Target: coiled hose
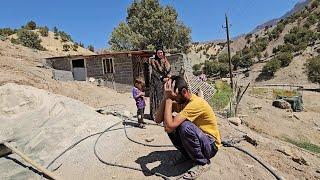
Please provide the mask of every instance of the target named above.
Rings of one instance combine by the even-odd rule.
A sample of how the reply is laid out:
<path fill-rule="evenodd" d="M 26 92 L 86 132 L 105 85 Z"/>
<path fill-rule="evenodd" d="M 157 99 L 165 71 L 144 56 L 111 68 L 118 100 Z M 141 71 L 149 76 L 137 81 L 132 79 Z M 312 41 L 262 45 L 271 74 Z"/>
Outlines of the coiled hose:
<path fill-rule="evenodd" d="M 117 164 L 111 163 L 106 161 L 101 158 L 97 152 L 96 147 L 98 143 L 98 142 L 102 135 L 108 132 L 117 130 L 122 129 L 124 129 L 125 135 L 128 140 L 137 144 L 150 147 L 175 147 L 172 145 L 152 145 L 139 142 L 129 137 L 127 133 L 126 126 L 128 118 L 127 118 L 122 115 L 118 113 L 112 113 L 123 120 L 121 121 L 120 121 L 110 126 L 103 131 L 89 135 L 79 140 L 70 146 L 61 153 L 48 164 L 47 169 L 59 158 L 68 151 L 75 147 L 77 145 L 81 142 L 93 136 L 99 135 L 95 142 L 93 147 L 95 156 L 96 156 L 99 161 L 107 165 L 129 169 L 143 172 L 147 174 L 154 175 L 161 177 L 167 180 L 171 179 L 170 178 L 162 174 L 155 172 L 150 171 L 152 170 L 146 170 L 139 168 L 128 166 Z M 240 147 L 236 146 L 229 142 L 223 141 L 222 143 L 224 147 L 232 147 L 248 155 L 254 159 L 258 162 L 265 168 L 278 180 L 282 180 L 284 179 L 280 176 L 265 163 L 260 160 L 255 156 L 251 153 L 247 151 Z M 111 129 L 114 127 L 122 123 L 123 124 L 123 128 Z M 181 179 L 183 175 L 182 175 L 175 178 L 173 179 Z M 154 125 L 158 126 L 160 125 L 154 124 L 148 124 L 150 125 Z"/>

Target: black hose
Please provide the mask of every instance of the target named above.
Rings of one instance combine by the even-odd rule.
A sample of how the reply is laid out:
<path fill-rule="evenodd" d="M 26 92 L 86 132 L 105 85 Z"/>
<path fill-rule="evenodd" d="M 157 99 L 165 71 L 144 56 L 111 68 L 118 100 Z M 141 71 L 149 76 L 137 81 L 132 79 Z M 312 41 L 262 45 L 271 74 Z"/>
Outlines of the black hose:
<path fill-rule="evenodd" d="M 99 140 L 104 133 L 108 132 L 109 128 L 106 129 L 106 130 L 99 135 L 94 144 L 94 153 L 96 157 L 97 157 L 99 161 L 107 165 L 118 167 L 134 170 L 143 172 L 151 175 L 155 175 L 161 177 L 165 179 L 170 179 L 170 178 L 166 176 L 159 173 L 153 172 L 149 170 L 146 170 L 139 168 L 128 166 L 117 164 L 110 163 L 106 161 L 103 160 L 98 154 L 96 148 L 96 146 Z M 142 144 L 144 143 L 138 143 L 140 142 L 132 141 L 137 143 L 140 144 L 144 145 Z M 124 130 L 126 125 L 124 123 Z M 126 133 L 127 139 L 128 137 Z M 125 123 L 125 120 L 124 121 Z"/>
<path fill-rule="evenodd" d="M 103 163 L 107 165 L 124 168 L 143 172 L 151 175 L 155 175 L 161 177 L 165 179 L 170 179 L 170 178 L 162 174 L 155 172 L 150 171 L 152 170 L 146 170 L 139 168 L 128 166 L 117 164 L 110 163 L 103 160 L 98 154 L 96 150 L 96 146 L 99 140 L 104 133 L 111 131 L 122 129 L 124 129 L 125 134 L 127 139 L 137 144 L 150 147 L 175 147 L 172 145 L 152 145 L 139 142 L 134 140 L 128 136 L 126 129 L 126 122 L 127 118 L 126 118 L 120 114 L 117 113 L 116 115 L 121 117 L 123 121 L 120 121 L 110 126 L 103 131 L 89 135 L 79 140 L 67 148 L 48 164 L 47 169 L 59 158 L 68 151 L 75 147 L 77 145 L 81 142 L 93 136 L 98 135 L 99 135 L 94 144 L 94 153 L 98 160 Z M 223 146 L 228 147 L 233 147 L 240 151 L 244 152 L 245 153 L 257 161 L 271 173 L 279 180 L 283 180 L 283 178 L 276 174 L 276 172 L 269 167 L 255 156 L 249 152 L 237 146 L 232 145 L 232 144 L 227 142 L 223 142 Z M 111 129 L 112 128 L 122 123 L 124 127 L 123 128 Z M 180 176 L 174 179 L 178 179 L 182 178 L 182 174 L 181 176 Z M 152 125 L 160 126 L 161 125 L 155 124 L 149 124 Z"/>
<path fill-rule="evenodd" d="M 100 158 L 97 152 L 96 151 L 96 145 L 101 136 L 105 133 L 108 132 L 116 130 L 123 129 L 125 130 L 126 137 L 131 141 L 145 146 L 156 147 L 168 147 L 165 145 L 166 146 L 156 145 L 150 145 L 141 143 L 134 140 L 128 137 L 126 130 L 125 119 L 122 120 L 124 121 L 120 121 L 110 126 L 106 129 L 103 131 L 92 134 L 89 135 L 79 140 L 70 146 L 62 152 L 48 164 L 46 168 L 48 169 L 54 162 L 67 152 L 83 141 L 93 136 L 99 135 L 95 142 L 94 147 L 94 153 L 96 157 L 97 157 L 99 161 L 105 164 L 112 166 L 120 167 L 129 169 L 143 172 L 151 175 L 155 175 L 161 177 L 165 179 L 170 179 L 170 178 L 166 176 L 159 173 L 154 172 L 133 167 L 109 163 Z M 111 129 L 112 128 L 122 123 L 123 123 L 124 127 L 123 128 Z M 160 126 L 156 124 L 151 124 L 149 125 L 153 125 Z M 175 179 L 179 179 L 182 177 L 179 177 Z M 41 179 L 43 178 L 42 176 Z"/>
<path fill-rule="evenodd" d="M 101 132 L 95 133 L 87 136 L 79 140 L 70 146 L 62 152 L 54 159 L 47 165 L 46 169 L 47 169 L 59 158 L 68 151 L 75 147 L 77 145 L 81 142 L 91 137 L 105 132 L 106 130 L 110 131 L 122 129 L 124 128 L 120 128 L 111 130 L 109 130 L 113 127 L 119 124 L 121 124 L 122 121 L 118 122 L 112 125 L 105 130 Z"/>
<path fill-rule="evenodd" d="M 222 144 L 226 147 L 232 147 L 242 152 L 243 152 L 248 155 L 254 159 L 258 162 L 265 168 L 278 180 L 282 180 L 284 179 L 280 176 L 272 169 L 264 162 L 263 162 L 251 153 L 248 151 L 240 147 L 232 145 L 233 144 L 227 143 Z"/>

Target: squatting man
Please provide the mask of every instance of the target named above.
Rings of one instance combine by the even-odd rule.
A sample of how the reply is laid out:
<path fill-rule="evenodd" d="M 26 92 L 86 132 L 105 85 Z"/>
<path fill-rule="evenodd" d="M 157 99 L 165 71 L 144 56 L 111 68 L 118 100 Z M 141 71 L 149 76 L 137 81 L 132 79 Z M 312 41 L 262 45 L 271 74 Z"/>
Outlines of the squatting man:
<path fill-rule="evenodd" d="M 215 156 L 218 150 L 221 146 L 221 140 L 215 115 L 212 109 L 206 100 L 191 93 L 185 80 L 179 76 L 172 76 L 164 85 L 164 97 L 160 106 L 157 111 L 155 119 L 157 123 L 163 122 L 164 128 L 173 144 L 182 154 L 176 158 L 174 164 L 177 164 L 189 160 L 193 162 L 194 166 L 184 174 L 183 178 L 188 179 L 195 179 L 201 175 L 204 172 L 210 169 L 211 164 L 210 159 Z"/>

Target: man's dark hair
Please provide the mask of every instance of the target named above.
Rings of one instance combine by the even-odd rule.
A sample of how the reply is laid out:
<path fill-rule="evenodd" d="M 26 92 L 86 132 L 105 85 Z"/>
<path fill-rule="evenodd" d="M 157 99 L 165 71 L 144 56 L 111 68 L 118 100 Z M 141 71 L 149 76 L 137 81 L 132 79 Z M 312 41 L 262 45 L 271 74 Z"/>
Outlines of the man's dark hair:
<path fill-rule="evenodd" d="M 183 77 L 179 76 L 171 76 L 172 82 L 175 81 L 174 93 L 175 92 L 177 88 L 179 93 L 180 93 L 184 87 L 187 91 L 189 89 L 188 86 L 187 82 L 186 81 Z"/>

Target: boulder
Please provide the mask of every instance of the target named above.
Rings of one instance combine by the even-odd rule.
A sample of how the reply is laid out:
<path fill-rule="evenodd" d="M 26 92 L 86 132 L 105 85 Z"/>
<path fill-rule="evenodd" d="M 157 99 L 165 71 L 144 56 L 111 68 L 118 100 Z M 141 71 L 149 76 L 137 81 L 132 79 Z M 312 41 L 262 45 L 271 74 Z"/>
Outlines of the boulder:
<path fill-rule="evenodd" d="M 272 105 L 279 108 L 284 109 L 290 109 L 291 108 L 291 104 L 286 101 L 282 99 L 278 99 L 274 101 L 273 101 Z"/>
<path fill-rule="evenodd" d="M 242 122 L 240 118 L 238 117 L 230 117 L 232 118 L 228 118 L 228 121 L 237 126 L 239 126 L 241 123 Z"/>

